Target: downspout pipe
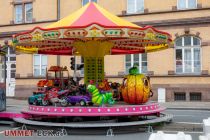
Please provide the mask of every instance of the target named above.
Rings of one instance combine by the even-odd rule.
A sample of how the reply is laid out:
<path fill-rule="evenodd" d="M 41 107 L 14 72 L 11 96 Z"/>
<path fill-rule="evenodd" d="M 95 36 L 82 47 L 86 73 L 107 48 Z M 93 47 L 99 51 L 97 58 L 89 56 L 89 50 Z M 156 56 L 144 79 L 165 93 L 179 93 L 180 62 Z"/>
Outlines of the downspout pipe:
<path fill-rule="evenodd" d="M 57 20 L 60 20 L 60 0 L 57 0 Z"/>
<path fill-rule="evenodd" d="M 57 0 L 57 21 L 61 20 L 60 19 L 60 0 Z M 61 56 L 57 55 L 57 66 L 60 66 L 60 57 Z"/>

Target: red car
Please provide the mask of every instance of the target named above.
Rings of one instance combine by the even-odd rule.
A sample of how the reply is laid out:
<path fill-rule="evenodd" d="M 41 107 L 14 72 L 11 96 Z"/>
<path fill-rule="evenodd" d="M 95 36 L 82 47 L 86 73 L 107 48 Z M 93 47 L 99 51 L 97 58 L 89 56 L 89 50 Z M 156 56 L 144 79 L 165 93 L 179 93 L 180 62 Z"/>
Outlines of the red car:
<path fill-rule="evenodd" d="M 69 90 L 60 90 L 57 88 L 52 88 L 51 90 L 47 91 L 45 96 L 42 100 L 42 105 L 46 106 L 50 104 L 54 104 L 53 105 L 57 103 L 61 103 L 63 107 L 64 105 L 65 107 L 66 102 L 65 97 L 69 95 L 70 94 Z"/>

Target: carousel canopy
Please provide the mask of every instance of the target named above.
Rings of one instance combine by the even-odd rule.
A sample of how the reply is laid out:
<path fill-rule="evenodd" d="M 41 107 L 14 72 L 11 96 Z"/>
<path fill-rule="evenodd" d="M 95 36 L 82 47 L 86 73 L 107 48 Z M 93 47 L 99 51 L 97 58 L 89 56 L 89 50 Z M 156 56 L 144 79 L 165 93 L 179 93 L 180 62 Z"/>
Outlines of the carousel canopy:
<path fill-rule="evenodd" d="M 120 54 L 130 54 L 151 52 L 160 50 L 168 48 L 170 45 L 172 40 L 170 35 L 168 33 L 160 31 L 150 26 L 142 27 L 129 22 L 112 14 L 95 3 L 91 2 L 85 6 L 78 10 L 72 14 L 44 28 L 38 27 L 26 32 L 14 35 L 13 40 L 13 45 L 16 49 L 18 51 L 25 53 L 49 54 L 58 55 L 72 55 L 95 56 L 109 55 Z"/>

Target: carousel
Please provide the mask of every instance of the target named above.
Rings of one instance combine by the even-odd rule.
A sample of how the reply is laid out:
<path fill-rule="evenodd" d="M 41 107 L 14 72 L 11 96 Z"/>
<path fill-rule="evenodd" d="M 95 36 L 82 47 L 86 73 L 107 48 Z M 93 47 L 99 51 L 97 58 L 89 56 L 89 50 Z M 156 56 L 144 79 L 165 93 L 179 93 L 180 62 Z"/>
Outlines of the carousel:
<path fill-rule="evenodd" d="M 17 34 L 13 36 L 13 46 L 17 52 L 23 53 L 34 54 L 81 56 L 84 58 L 84 84 L 79 84 L 72 79 L 63 77 L 51 79 L 47 78 L 41 81 L 37 85 L 38 90 L 34 93 L 33 97 L 29 97 L 29 105 L 28 109 L 21 112 L 28 118 L 34 118 L 42 116 L 43 118 L 50 117 L 63 117 L 67 118 L 82 117 L 113 117 L 117 118 L 121 116 L 126 117 L 134 116 L 137 117 L 151 115 L 160 116 L 160 112 L 166 108 L 160 106 L 158 103 L 149 101 L 149 99 L 153 94 L 149 77 L 143 74 L 139 73 L 138 67 L 134 65 L 129 71 L 129 74 L 124 76 L 121 83 L 117 83 L 110 81 L 105 77 L 104 66 L 104 55 L 115 55 L 138 54 L 159 51 L 169 48 L 172 42 L 171 35 L 165 32 L 156 29 L 150 26 L 141 27 L 118 17 L 112 14 L 95 3 L 91 2 L 86 5 L 72 14 L 44 28 L 36 27 L 29 31 Z M 49 71 L 55 71 L 55 78 L 58 71 L 61 76 L 64 71 L 68 71 L 66 67 L 52 66 Z M 113 64 L 109 64 L 107 67 L 111 66 Z"/>

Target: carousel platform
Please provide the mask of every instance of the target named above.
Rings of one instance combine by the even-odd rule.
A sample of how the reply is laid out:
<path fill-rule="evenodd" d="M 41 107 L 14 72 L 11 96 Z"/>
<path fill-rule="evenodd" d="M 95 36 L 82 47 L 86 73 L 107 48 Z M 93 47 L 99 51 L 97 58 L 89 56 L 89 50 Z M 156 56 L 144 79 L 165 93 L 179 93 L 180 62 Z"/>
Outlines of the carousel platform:
<path fill-rule="evenodd" d="M 96 106 L 84 106 L 86 107 L 78 106 L 61 107 L 51 106 L 36 106 L 32 105 L 21 107 L 14 106 L 12 107 L 7 107 L 7 111 L 0 112 L 0 118 L 12 119 L 15 122 L 26 125 L 33 126 L 44 126 L 49 127 L 47 126 L 60 127 L 58 126 L 73 128 L 81 128 L 104 127 L 118 127 L 131 126 L 144 125 L 162 122 L 168 122 L 174 117 L 170 114 L 166 114 L 160 113 L 167 108 L 161 107 L 157 102 L 148 102 L 147 104 L 141 105 L 115 104 L 117 105 L 100 107 Z M 77 119 L 82 117 L 113 117 L 109 120 L 100 120 L 94 121 L 68 122 L 64 123 L 58 122 L 43 121 L 39 118 L 45 119 L 49 119 L 58 117 L 59 118 L 65 117 Z M 137 116 L 141 117 L 150 116 L 153 118 L 151 119 L 142 120 L 136 121 L 126 121 L 120 122 L 115 118 L 128 117 L 133 117 Z"/>
<path fill-rule="evenodd" d="M 78 106 L 65 107 L 47 106 L 39 106 L 29 105 L 28 110 L 23 110 L 22 113 L 28 115 L 33 115 L 54 116 L 140 116 L 154 114 L 158 114 L 166 109 L 157 103 L 150 102 L 144 105 L 129 105 L 125 104 L 121 105 L 117 104 L 112 106 L 106 106 L 102 107 L 94 106 L 84 106 L 86 107 Z"/>
<path fill-rule="evenodd" d="M 21 113 L 21 111 L 26 109 L 27 108 L 20 106 L 22 107 L 18 106 L 7 106 L 7 109 L 4 111 L 0 112 L 0 118 L 3 119 L 7 119 L 22 118 L 26 118 L 31 117 L 29 115 Z"/>
<path fill-rule="evenodd" d="M 167 108 L 161 106 L 157 103 L 153 102 L 148 102 L 147 104 L 141 105 L 136 105 L 118 104 L 111 106 L 97 107 L 99 106 L 84 106 L 86 107 L 78 106 L 61 107 L 57 106 L 38 106 L 30 105 L 27 107 L 22 108 L 13 106 L 14 107 L 7 107 L 7 111 L 0 112 L 0 118 L 6 118 L 10 119 L 17 118 L 29 118 L 32 116 L 60 116 L 58 117 L 67 116 L 83 116 L 81 117 L 88 116 L 138 116 L 142 116 L 156 114 L 161 114 L 159 113 L 163 111 Z"/>
<path fill-rule="evenodd" d="M 121 122 L 113 121 L 102 121 L 82 122 L 78 122 L 62 123 L 50 122 L 36 121 L 32 120 L 28 120 L 24 118 L 14 118 L 14 122 L 15 121 L 22 124 L 33 126 L 44 126 L 59 127 L 74 128 L 101 128 L 120 127 L 135 126 L 146 125 L 150 125 L 162 122 L 169 122 L 172 120 L 173 116 L 172 114 L 160 114 L 160 117 L 155 117 L 157 118 L 147 120 L 139 121 Z"/>

